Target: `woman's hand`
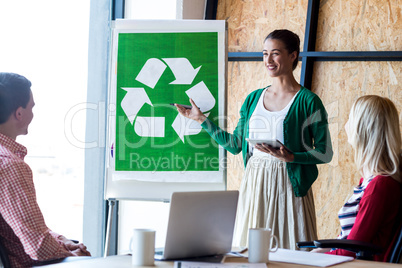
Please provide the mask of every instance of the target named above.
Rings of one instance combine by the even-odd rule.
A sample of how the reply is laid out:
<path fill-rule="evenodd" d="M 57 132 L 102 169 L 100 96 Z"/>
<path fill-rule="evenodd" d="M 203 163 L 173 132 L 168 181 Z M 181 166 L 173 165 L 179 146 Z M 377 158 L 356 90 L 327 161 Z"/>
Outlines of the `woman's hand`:
<path fill-rule="evenodd" d="M 278 149 L 275 149 L 269 145 L 264 143 L 260 143 L 262 144 L 256 144 L 255 148 L 261 151 L 269 154 L 285 162 L 293 162 L 294 160 L 294 155 L 285 149 L 286 148 L 282 146 Z"/>
<path fill-rule="evenodd" d="M 179 113 L 185 117 L 186 117 L 195 121 L 196 121 L 201 124 L 202 123 L 205 121 L 206 117 L 200 110 L 196 105 L 190 97 L 190 102 L 192 106 L 192 109 L 187 109 L 182 106 L 178 104 L 175 104 L 176 107 Z"/>

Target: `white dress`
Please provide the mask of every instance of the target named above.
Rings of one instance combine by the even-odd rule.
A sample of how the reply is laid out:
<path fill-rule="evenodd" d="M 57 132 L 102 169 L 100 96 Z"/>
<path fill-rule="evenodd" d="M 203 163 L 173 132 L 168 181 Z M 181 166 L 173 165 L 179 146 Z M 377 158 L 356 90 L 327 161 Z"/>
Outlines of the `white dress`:
<path fill-rule="evenodd" d="M 248 247 L 248 232 L 249 228 L 271 228 L 273 233 L 278 237 L 279 248 L 296 249 L 296 242 L 301 241 L 311 241 L 317 239 L 316 228 L 316 220 L 314 202 L 311 188 L 305 197 L 296 197 L 287 173 L 286 167 L 286 163 L 266 153 L 254 149 L 253 155 L 248 161 L 242 182 L 240 188 L 240 193 L 235 227 L 234 242 L 234 246 Z M 294 97 L 283 110 L 276 112 L 271 112 L 265 109 L 263 105 L 263 100 L 264 92 L 261 96 L 259 101 L 249 123 L 249 137 L 257 139 L 270 139 L 275 138 L 283 142 L 283 121 L 294 99 Z M 266 131 L 262 131 L 265 127 Z"/>

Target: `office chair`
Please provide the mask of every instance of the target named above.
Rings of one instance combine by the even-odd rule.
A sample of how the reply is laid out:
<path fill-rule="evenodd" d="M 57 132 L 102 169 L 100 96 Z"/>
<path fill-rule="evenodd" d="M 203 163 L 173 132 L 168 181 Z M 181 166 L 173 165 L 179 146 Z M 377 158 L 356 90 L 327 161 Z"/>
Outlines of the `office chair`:
<path fill-rule="evenodd" d="M 0 264 L 2 264 L 4 268 L 11 268 L 11 267 L 8 256 L 7 252 L 3 245 L 2 240 L 0 237 Z"/>
<path fill-rule="evenodd" d="M 367 260 L 373 260 L 373 255 L 381 253 L 385 250 L 377 245 L 355 240 L 339 239 L 328 239 L 326 240 L 319 240 L 304 242 L 298 242 L 296 243 L 299 248 L 337 248 L 347 250 L 356 253 L 356 259 Z M 387 253 L 388 257 L 387 262 L 392 263 L 400 263 L 402 260 L 402 227 L 401 225 L 395 234 L 392 244 L 394 244 Z"/>
<path fill-rule="evenodd" d="M 389 262 L 392 263 L 401 263 L 402 261 L 402 226 L 401 226 L 397 235 L 394 239 L 393 243 L 394 243 L 393 247 L 390 253 Z"/>

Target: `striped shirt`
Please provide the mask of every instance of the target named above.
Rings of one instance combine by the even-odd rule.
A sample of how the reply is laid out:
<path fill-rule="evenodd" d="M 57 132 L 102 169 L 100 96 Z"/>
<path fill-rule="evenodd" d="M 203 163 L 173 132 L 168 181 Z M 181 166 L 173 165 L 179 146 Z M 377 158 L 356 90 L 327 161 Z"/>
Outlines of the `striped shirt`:
<path fill-rule="evenodd" d="M 371 176 L 368 180 L 362 182 L 361 184 L 354 188 L 353 194 L 340 210 L 339 209 L 338 216 L 341 227 L 341 232 L 337 239 L 347 239 L 348 236 L 355 222 L 359 209 L 359 205 L 365 190 L 368 185 L 375 176 Z"/>
<path fill-rule="evenodd" d="M 36 200 L 36 196 L 31 169 L 23 160 L 27 153 L 26 148 L 12 139 L 0 133 L 0 238 L 8 254 L 11 263 L 11 267 L 29 267 L 40 261 L 62 258 L 73 255 L 65 246 L 63 242 L 57 238 L 61 236 L 53 232 L 46 226 L 44 219 Z"/>

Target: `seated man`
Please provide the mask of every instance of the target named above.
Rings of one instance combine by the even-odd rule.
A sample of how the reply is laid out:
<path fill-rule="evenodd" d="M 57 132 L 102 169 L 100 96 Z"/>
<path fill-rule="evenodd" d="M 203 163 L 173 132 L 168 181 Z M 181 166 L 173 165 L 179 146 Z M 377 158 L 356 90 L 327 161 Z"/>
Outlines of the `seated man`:
<path fill-rule="evenodd" d="M 21 75 L 10 73 L 0 73 L 0 237 L 7 252 L 12 267 L 30 267 L 41 262 L 71 256 L 90 256 L 90 254 L 82 243 L 77 244 L 56 233 L 52 232 L 46 225 L 43 216 L 37 203 L 31 168 L 23 161 L 28 149 L 16 142 L 16 136 L 28 134 L 28 127 L 33 117 L 32 111 L 34 104 L 33 96 L 30 88 L 32 83 Z"/>

